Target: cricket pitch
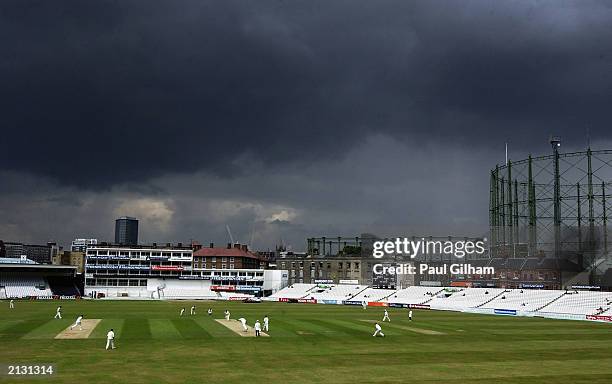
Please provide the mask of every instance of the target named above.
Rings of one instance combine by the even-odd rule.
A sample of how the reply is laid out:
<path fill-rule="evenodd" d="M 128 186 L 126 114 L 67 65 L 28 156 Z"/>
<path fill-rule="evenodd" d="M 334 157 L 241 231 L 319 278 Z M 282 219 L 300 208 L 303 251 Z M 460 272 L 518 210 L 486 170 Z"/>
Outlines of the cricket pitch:
<path fill-rule="evenodd" d="M 98 324 L 102 319 L 82 319 L 82 330 L 80 330 L 78 326 L 71 330 L 69 327 L 55 336 L 55 339 L 87 339 Z"/>
<path fill-rule="evenodd" d="M 241 323 L 237 320 L 214 319 L 219 323 L 223 325 L 237 334 L 243 337 L 255 337 L 255 332 L 253 328 L 247 325 L 247 331 L 245 332 L 243 328 Z M 268 337 L 270 336 L 261 330 L 260 335 L 263 337 Z"/>

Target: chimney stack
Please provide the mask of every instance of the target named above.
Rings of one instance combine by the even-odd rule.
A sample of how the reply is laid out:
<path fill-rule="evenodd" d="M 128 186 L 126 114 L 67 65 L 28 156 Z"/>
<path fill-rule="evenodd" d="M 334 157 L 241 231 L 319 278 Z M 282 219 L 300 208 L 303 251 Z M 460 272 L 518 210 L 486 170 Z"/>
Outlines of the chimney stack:
<path fill-rule="evenodd" d="M 210 248 L 214 248 L 214 244 L 212 241 L 210 244 Z"/>
<path fill-rule="evenodd" d="M 232 248 L 232 244 L 231 243 L 227 243 L 227 249 L 231 249 Z"/>

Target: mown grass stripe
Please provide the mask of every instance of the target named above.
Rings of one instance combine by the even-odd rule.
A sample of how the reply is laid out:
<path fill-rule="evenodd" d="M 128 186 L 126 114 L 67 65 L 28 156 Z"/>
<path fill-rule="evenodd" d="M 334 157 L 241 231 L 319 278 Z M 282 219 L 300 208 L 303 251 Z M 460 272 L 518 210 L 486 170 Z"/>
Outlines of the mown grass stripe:
<path fill-rule="evenodd" d="M 52 339 L 61 332 L 71 325 L 71 320 L 63 319 L 53 319 L 38 327 L 29 332 L 22 337 L 24 339 Z"/>
<path fill-rule="evenodd" d="M 211 334 L 198 325 L 193 319 L 185 318 L 180 318 L 178 319 L 173 319 L 171 320 L 173 324 L 180 333 L 182 337 L 188 339 L 199 338 L 203 338 L 208 339 L 212 338 Z"/>
<path fill-rule="evenodd" d="M 108 332 L 111 328 L 114 330 L 115 336 L 117 338 L 122 338 L 122 330 L 124 325 L 125 319 L 102 319 L 102 321 L 98 324 L 89 337 L 91 339 L 105 339 Z"/>
<path fill-rule="evenodd" d="M 123 325 L 122 338 L 129 339 L 151 339 L 152 337 L 148 321 L 148 319 L 134 319 L 130 318 L 126 319 Z"/>
<path fill-rule="evenodd" d="M 1 332 L 0 335 L 1 338 L 11 338 L 13 339 L 18 338 L 22 338 L 26 334 L 41 326 L 49 320 L 42 320 L 26 320 L 18 322 L 8 327 Z"/>
<path fill-rule="evenodd" d="M 180 333 L 176 328 L 170 319 L 150 319 L 149 322 L 150 331 L 153 338 L 158 339 L 181 339 L 182 337 Z"/>
<path fill-rule="evenodd" d="M 240 337 L 234 332 L 229 329 L 218 322 L 212 317 L 206 316 L 193 319 L 194 322 L 207 332 L 213 337 Z"/>
<path fill-rule="evenodd" d="M 333 330 L 340 332 L 346 335 L 352 335 L 359 336 L 364 335 L 364 332 L 358 331 L 350 327 L 347 327 L 341 324 L 333 322 L 328 319 L 325 320 L 321 319 L 311 319 L 310 322 L 327 328 Z"/>

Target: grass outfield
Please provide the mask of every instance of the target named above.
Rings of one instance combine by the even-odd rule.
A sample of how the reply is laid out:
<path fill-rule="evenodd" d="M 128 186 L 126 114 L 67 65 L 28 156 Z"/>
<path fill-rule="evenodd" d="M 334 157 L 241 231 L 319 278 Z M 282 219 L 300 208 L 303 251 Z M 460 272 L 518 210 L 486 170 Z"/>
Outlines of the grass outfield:
<path fill-rule="evenodd" d="M 383 324 L 384 338 L 374 338 L 372 320 L 381 320 L 383 309 L 370 307 L 366 311 L 357 306 L 345 306 L 274 303 L 247 304 L 232 302 L 196 302 L 198 315 L 179 318 L 179 309 L 184 306 L 188 314 L 192 302 L 62 301 L 64 320 L 53 320 L 58 301 L 17 301 L 15 310 L 9 310 L 7 301 L 2 301 L 0 309 L 0 364 L 52 363 L 57 365 L 56 375 L 42 379 L 13 378 L 11 382 L 98 383 L 198 383 L 202 382 L 233 383 L 299 383 L 303 382 L 348 383 L 412 382 L 427 383 L 586 383 L 612 383 L 612 325 L 598 323 L 480 315 L 435 311 L 414 311 L 414 322 L 408 322 L 406 310 L 389 308 L 392 322 Z M 231 310 L 232 318 L 245 317 L 250 324 L 268 314 L 270 318 L 270 338 L 242 338 L 213 319 L 220 318 L 225 307 Z M 54 340 L 55 336 L 69 325 L 80 312 L 88 319 L 103 319 L 86 340 Z M 115 328 L 117 351 L 104 351 L 106 331 Z M 214 309 L 213 318 L 206 316 L 208 306 Z M 0 376 L 0 382 L 9 382 L 8 376 Z"/>

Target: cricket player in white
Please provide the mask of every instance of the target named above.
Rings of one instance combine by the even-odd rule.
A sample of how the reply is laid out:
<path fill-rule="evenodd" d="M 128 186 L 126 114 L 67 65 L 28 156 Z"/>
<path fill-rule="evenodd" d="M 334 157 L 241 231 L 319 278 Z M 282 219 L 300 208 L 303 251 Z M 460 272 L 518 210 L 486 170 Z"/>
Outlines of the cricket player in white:
<path fill-rule="evenodd" d="M 211 316 L 213 312 L 212 308 L 208 308 L 207 312 L 209 316 Z"/>
<path fill-rule="evenodd" d="M 408 316 L 410 321 L 412 321 L 412 310 L 410 310 Z"/>
<path fill-rule="evenodd" d="M 375 323 L 375 331 L 373 335 L 374 337 L 378 335 L 379 334 L 383 337 L 385 336 L 383 332 L 382 331 L 381 326 L 377 323 Z"/>
<path fill-rule="evenodd" d="M 385 308 L 383 320 L 382 321 L 384 322 L 386 320 L 390 322 L 390 318 L 387 310 Z"/>
<path fill-rule="evenodd" d="M 367 303 L 366 301 L 362 301 L 362 307 L 364 310 L 367 309 Z"/>
<path fill-rule="evenodd" d="M 247 332 L 248 330 L 248 328 L 246 324 L 247 322 L 245 318 L 239 318 L 238 320 L 241 322 L 244 332 Z"/>
<path fill-rule="evenodd" d="M 183 316 L 185 312 L 185 308 L 183 307 L 180 312 L 180 316 Z"/>
<path fill-rule="evenodd" d="M 107 337 L 106 350 L 110 349 L 108 348 L 110 347 L 111 349 L 115 349 L 114 342 L 115 334 L 113 329 L 109 329 L 111 330 L 107 333 Z"/>
<path fill-rule="evenodd" d="M 267 315 L 266 314 L 263 320 L 264 324 L 263 327 L 264 325 L 264 329 L 267 333 L 269 330 L 269 319 Z"/>
<path fill-rule="evenodd" d="M 190 313 L 191 315 L 195 315 L 196 306 L 195 305 L 191 307 L 191 311 Z"/>
<path fill-rule="evenodd" d="M 259 320 L 256 320 L 254 327 L 255 331 L 255 336 L 258 337 L 260 336 L 261 328 L 261 322 L 260 324 Z"/>
<path fill-rule="evenodd" d="M 14 301 L 12 298 L 9 303 L 9 307 L 10 309 L 14 309 L 15 305 L 14 307 Z"/>
<path fill-rule="evenodd" d="M 79 315 L 81 316 L 78 316 L 75 322 L 70 328 L 70 330 L 78 326 L 81 331 L 83 330 L 81 323 L 83 318 L 83 315 Z"/>
<path fill-rule="evenodd" d="M 56 310 L 56 314 L 54 318 L 55 319 L 62 319 L 61 312 L 62 307 L 60 306 L 58 306 Z"/>
<path fill-rule="evenodd" d="M 224 315 L 225 313 L 225 318 L 226 320 L 230 320 L 230 312 L 227 310 L 225 310 Z"/>

